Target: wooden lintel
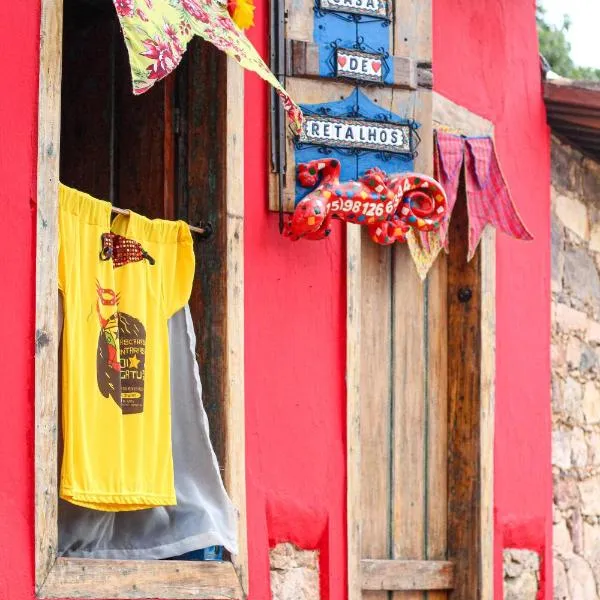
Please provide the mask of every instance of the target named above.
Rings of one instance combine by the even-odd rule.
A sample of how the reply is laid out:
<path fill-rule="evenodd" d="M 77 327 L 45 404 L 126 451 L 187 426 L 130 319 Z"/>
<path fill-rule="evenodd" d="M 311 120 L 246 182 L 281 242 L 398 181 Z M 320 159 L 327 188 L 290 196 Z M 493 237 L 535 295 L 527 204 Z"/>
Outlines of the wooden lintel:
<path fill-rule="evenodd" d="M 116 599 L 196 599 L 231 600 L 243 598 L 243 593 L 233 565 L 229 562 L 210 561 L 129 561 L 90 559 L 58 558 L 43 587 L 38 593 L 38 598 L 81 598 L 86 599 L 110 597 Z"/>
<path fill-rule="evenodd" d="M 297 77 L 318 78 L 322 77 L 319 66 L 319 48 L 318 44 L 297 40 L 288 40 L 288 74 Z M 415 61 L 409 57 L 393 56 L 390 65 L 394 75 L 394 82 L 384 86 L 399 89 L 408 89 L 415 90 L 420 85 L 426 88 L 431 88 L 432 84 L 431 68 L 425 68 L 417 70 Z"/>
<path fill-rule="evenodd" d="M 361 560 L 362 589 L 373 591 L 451 590 L 454 584 L 454 566 L 452 562 L 446 561 L 390 560 Z"/>

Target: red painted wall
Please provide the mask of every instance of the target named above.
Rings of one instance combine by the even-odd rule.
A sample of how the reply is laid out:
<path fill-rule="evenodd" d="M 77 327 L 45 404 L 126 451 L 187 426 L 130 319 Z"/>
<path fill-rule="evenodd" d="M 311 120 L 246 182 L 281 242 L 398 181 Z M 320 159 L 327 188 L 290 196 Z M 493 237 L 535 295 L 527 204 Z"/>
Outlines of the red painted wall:
<path fill-rule="evenodd" d="M 266 213 L 267 178 L 266 115 L 268 88 L 252 73 L 246 77 L 246 338 L 247 463 L 251 600 L 269 599 L 268 547 L 280 541 L 292 541 L 304 547 L 321 549 L 322 599 L 343 600 L 346 596 L 345 555 L 345 299 L 343 231 L 337 227 L 329 239 L 317 244 L 292 244 L 278 238 L 276 216 Z M 523 216 L 537 238 L 529 245 L 498 237 L 498 342 L 496 457 L 496 597 L 501 599 L 501 550 L 504 545 L 537 549 L 543 554 L 545 586 L 542 598 L 551 599 L 551 502 L 549 380 L 549 150 L 539 83 L 533 1 L 502 0 L 484 5 L 477 0 L 434 1 L 436 89 L 496 122 L 496 138 L 503 167 Z M 5 517 L 0 522 L 0 599 L 31 600 L 33 596 L 33 405 L 35 178 L 39 1 L 0 2 L 0 48 L 3 58 L 0 104 L 0 200 L 5 226 L 0 241 L 0 280 L 4 288 L 0 318 L 0 380 L 4 405 L 0 455 L 0 503 Z M 259 24 L 250 36 L 266 56 L 266 3 L 258 2 Z"/>
<path fill-rule="evenodd" d="M 510 0 L 483 2 L 472 0 L 433 0 L 435 89 L 494 122 L 499 156 L 515 202 L 535 238 L 532 243 L 517 242 L 499 234 L 497 249 L 497 349 L 495 479 L 495 598 L 502 598 L 502 546 L 534 549 L 541 554 L 543 588 L 540 598 L 550 599 L 552 595 L 551 502 L 552 498 L 549 347 L 550 327 L 550 254 L 549 141 L 541 92 L 534 1 Z"/>
<path fill-rule="evenodd" d="M 0 304 L 0 399 L 2 406 L 2 434 L 0 438 L 0 505 L 3 516 L 0 520 L 0 599 L 5 600 L 29 600 L 33 594 L 33 415 L 35 250 L 34 246 L 36 126 L 37 120 L 37 84 L 39 29 L 39 10 L 37 2 L 0 2 L 0 51 L 2 58 L 0 105 L 0 206 L 2 213 L 3 234 L 0 238 L 0 280 L 2 300 Z"/>

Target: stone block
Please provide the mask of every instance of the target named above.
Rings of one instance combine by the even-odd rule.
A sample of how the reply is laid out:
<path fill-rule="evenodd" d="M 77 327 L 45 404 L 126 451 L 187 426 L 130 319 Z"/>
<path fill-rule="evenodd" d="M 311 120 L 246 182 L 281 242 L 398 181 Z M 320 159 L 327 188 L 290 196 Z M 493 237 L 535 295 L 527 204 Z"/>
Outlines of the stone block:
<path fill-rule="evenodd" d="M 555 211 L 556 215 L 562 224 L 583 240 L 589 240 L 589 224 L 587 207 L 580 199 L 572 195 L 558 195 L 555 200 Z"/>
<path fill-rule="evenodd" d="M 583 349 L 583 344 L 577 337 L 572 337 L 568 340 L 566 352 L 566 357 L 568 365 L 571 369 L 577 369 L 579 365 L 580 360 Z"/>
<path fill-rule="evenodd" d="M 582 405 L 583 412 L 586 423 L 593 424 L 600 422 L 600 392 L 597 387 L 596 383 L 590 381 L 585 384 Z"/>
<path fill-rule="evenodd" d="M 580 502 L 580 496 L 579 489 L 575 480 L 558 475 L 554 477 L 553 487 L 554 497 L 554 502 L 559 510 L 566 510 L 574 508 L 578 506 Z"/>
<path fill-rule="evenodd" d="M 504 600 L 536 600 L 539 586 L 539 569 L 540 565 L 538 553 L 529 550 L 519 549 L 505 549 L 503 554 L 504 576 Z"/>
<path fill-rule="evenodd" d="M 574 551 L 572 539 L 565 520 L 561 520 L 557 524 L 553 525 L 553 548 L 555 555 L 565 558 L 570 557 Z"/>
<path fill-rule="evenodd" d="M 587 329 L 585 337 L 588 343 L 596 344 L 600 344 L 600 323 L 594 320 L 590 320 L 588 323 Z"/>
<path fill-rule="evenodd" d="M 589 373 L 597 368 L 598 364 L 598 357 L 594 351 L 590 346 L 586 344 L 582 344 L 578 367 L 579 371 L 584 374 Z"/>
<path fill-rule="evenodd" d="M 569 593 L 566 572 L 563 562 L 555 557 L 553 563 L 553 584 L 554 582 L 553 600 L 569 600 Z"/>
<path fill-rule="evenodd" d="M 583 542 L 584 540 L 583 554 L 587 559 L 597 563 L 600 559 L 600 525 L 596 524 L 593 525 L 583 521 Z"/>
<path fill-rule="evenodd" d="M 573 551 L 577 554 L 583 554 L 584 548 L 584 532 L 583 528 L 584 522 L 580 510 L 576 509 L 571 514 L 567 522 L 567 526 L 569 530 L 573 547 Z"/>
<path fill-rule="evenodd" d="M 589 249 L 596 252 L 600 252 L 600 224 L 594 224 L 590 231 Z"/>
<path fill-rule="evenodd" d="M 566 350 L 564 346 L 559 339 L 551 344 L 551 362 L 553 369 L 557 370 L 562 371 L 566 365 Z"/>
<path fill-rule="evenodd" d="M 556 188 L 561 189 L 566 189 L 572 191 L 579 191 L 580 187 L 581 170 L 579 166 L 580 158 L 574 160 L 573 158 L 576 154 L 575 150 L 567 144 L 563 144 L 553 137 L 551 145 L 551 171 L 552 191 Z"/>
<path fill-rule="evenodd" d="M 600 169 L 598 163 L 587 159 L 584 163 L 584 167 L 582 171 L 582 187 L 583 197 L 586 202 L 597 202 L 597 200 L 600 196 Z"/>
<path fill-rule="evenodd" d="M 582 515 L 596 516 L 600 515 L 600 475 L 596 475 L 579 482 L 578 486 L 581 498 Z"/>
<path fill-rule="evenodd" d="M 278 545 L 270 551 L 270 575 L 272 600 L 319 600 L 320 596 L 319 579 L 318 552 L 313 550 L 302 550 L 290 543 L 283 543 Z"/>
<path fill-rule="evenodd" d="M 586 330 L 588 318 L 584 312 L 574 309 L 563 303 L 553 303 L 553 320 L 562 332 L 572 333 L 578 331 L 583 332 Z"/>
<path fill-rule="evenodd" d="M 580 248 L 572 248 L 565 252 L 564 279 L 564 286 L 571 294 L 572 298 L 578 300 L 585 306 L 592 307 L 597 314 L 600 307 L 600 279 L 595 261 L 587 250 Z"/>
<path fill-rule="evenodd" d="M 562 393 L 560 401 L 557 402 L 558 412 L 561 412 L 565 416 L 577 422 L 582 422 L 583 418 L 583 408 L 582 404 L 583 396 L 583 387 L 581 383 L 572 377 L 567 377 L 563 386 L 562 387 Z"/>
<path fill-rule="evenodd" d="M 594 578 L 592 570 L 590 566 L 585 559 L 577 555 L 574 555 L 565 561 L 567 568 L 566 572 L 567 576 L 567 581 L 570 598 L 574 600 L 598 600 Z"/>
<path fill-rule="evenodd" d="M 571 460 L 573 466 L 581 468 L 585 467 L 588 463 L 588 448 L 583 430 L 577 427 L 575 427 L 570 433 Z"/>
<path fill-rule="evenodd" d="M 571 466 L 571 448 L 570 441 L 571 443 L 570 431 L 566 430 L 554 430 L 552 433 L 552 465 L 560 468 L 561 469 L 569 469 Z"/>
<path fill-rule="evenodd" d="M 600 466 L 600 432 L 591 432 L 587 434 L 586 439 L 588 447 L 588 464 L 594 466 Z"/>
<path fill-rule="evenodd" d="M 564 267 L 564 249 L 565 241 L 564 228 L 556 217 L 553 216 L 551 223 L 551 269 L 552 291 L 557 292 L 561 291 L 562 287 L 562 282 Z"/>

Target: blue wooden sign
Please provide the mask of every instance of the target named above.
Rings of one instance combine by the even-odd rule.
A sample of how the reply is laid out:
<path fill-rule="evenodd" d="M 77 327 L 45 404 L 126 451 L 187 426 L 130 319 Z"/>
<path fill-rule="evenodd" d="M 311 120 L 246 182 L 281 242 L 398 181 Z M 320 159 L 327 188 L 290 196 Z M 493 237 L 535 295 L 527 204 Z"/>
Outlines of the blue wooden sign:
<path fill-rule="evenodd" d="M 306 117 L 302 133 L 295 141 L 295 165 L 326 157 L 339 159 L 342 169 L 340 180 L 345 181 L 360 178 L 368 168 L 378 167 L 389 173 L 398 173 L 412 170 L 418 144 L 420 140 L 417 132 L 419 125 L 413 120 L 388 111 L 373 102 L 357 88 L 347 97 L 341 100 L 326 103 L 300 105 Z M 299 202 L 307 193 L 307 189 L 296 183 L 295 196 L 295 203 Z"/>

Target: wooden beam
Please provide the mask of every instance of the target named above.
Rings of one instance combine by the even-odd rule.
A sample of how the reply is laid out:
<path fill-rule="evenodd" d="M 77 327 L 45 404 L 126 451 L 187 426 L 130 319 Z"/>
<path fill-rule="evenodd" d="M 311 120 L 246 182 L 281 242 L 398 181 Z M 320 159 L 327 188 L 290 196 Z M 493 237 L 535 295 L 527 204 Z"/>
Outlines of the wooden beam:
<path fill-rule="evenodd" d="M 229 468 L 225 473 L 225 485 L 238 512 L 238 554 L 233 557 L 233 563 L 240 578 L 243 591 L 247 594 L 249 589 L 245 463 L 246 465 L 245 422 L 244 302 L 244 173 L 240 166 L 244 164 L 244 71 L 236 61 L 228 56 L 227 66 L 226 155 L 226 185 L 225 194 L 227 219 L 226 227 L 227 279 L 227 337 L 226 360 L 227 386 L 224 400 L 227 432 L 226 447 Z"/>
<path fill-rule="evenodd" d="M 36 282 L 35 393 L 35 565 L 37 590 L 43 585 L 55 561 L 58 535 L 57 522 L 57 425 L 58 359 L 58 284 L 57 277 L 58 200 L 60 132 L 63 0 L 43 0 L 41 7 L 38 132 L 37 199 Z"/>
<path fill-rule="evenodd" d="M 363 590 L 402 591 L 416 591 L 447 590 L 452 589 L 454 582 L 454 566 L 452 562 L 446 561 L 389 560 L 361 560 L 362 586 Z"/>
<path fill-rule="evenodd" d="M 448 514 L 448 559 L 456 563 L 455 598 L 493 599 L 493 416 L 494 412 L 495 334 L 495 259 L 493 243 L 489 239 L 479 248 L 471 261 L 467 263 L 468 229 L 464 184 L 462 182 L 450 227 L 450 253 L 448 263 L 448 429 L 448 477 L 449 491 Z"/>
<path fill-rule="evenodd" d="M 90 599 L 94 598 L 133 599 L 186 599 L 235 600 L 244 598 L 236 572 L 230 562 L 206 561 L 129 561 L 90 559 L 59 558 L 42 589 L 37 596 L 41 598 L 77 598 Z"/>

